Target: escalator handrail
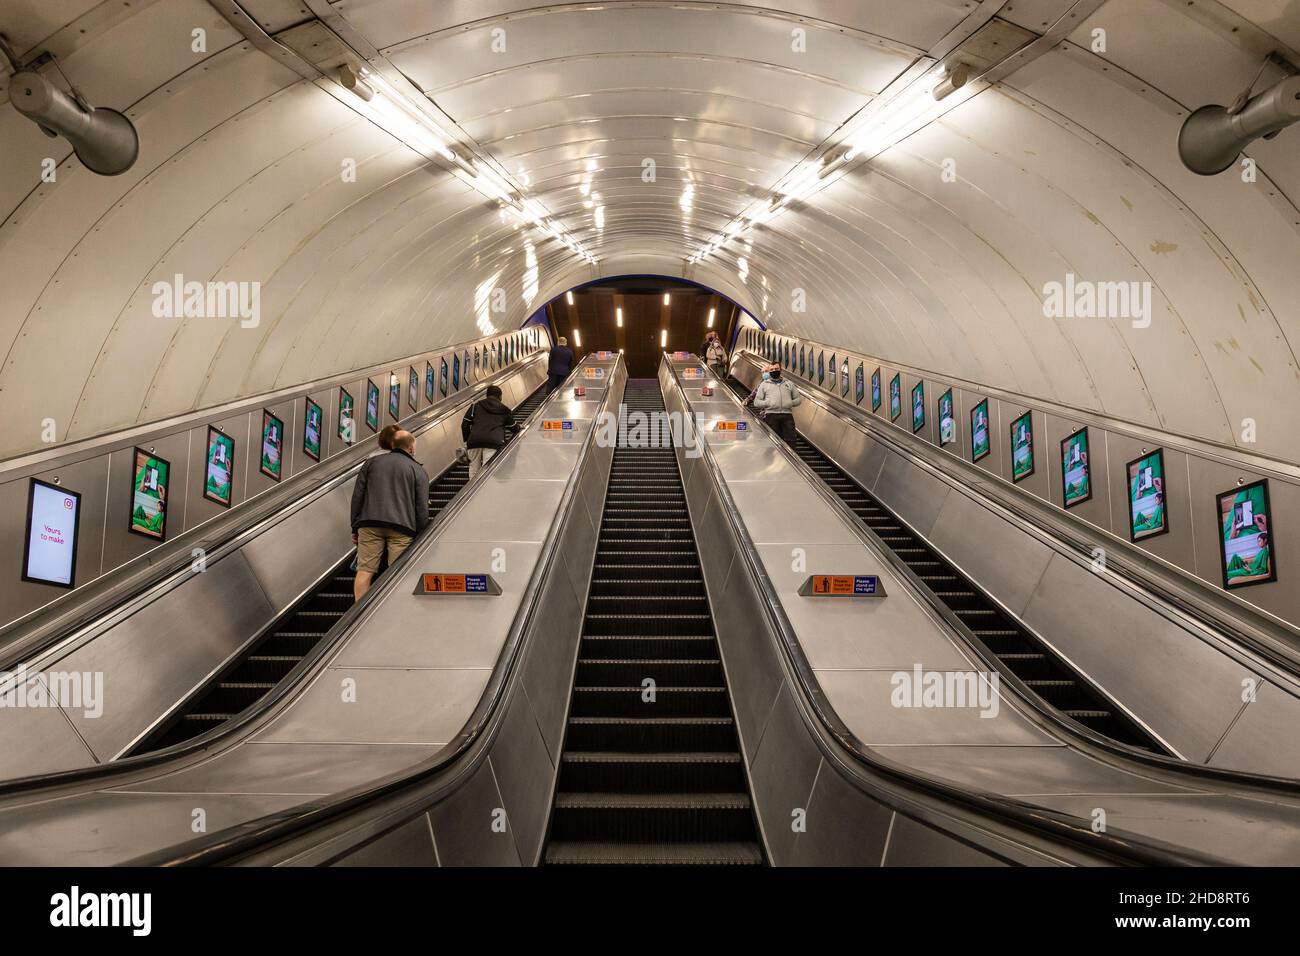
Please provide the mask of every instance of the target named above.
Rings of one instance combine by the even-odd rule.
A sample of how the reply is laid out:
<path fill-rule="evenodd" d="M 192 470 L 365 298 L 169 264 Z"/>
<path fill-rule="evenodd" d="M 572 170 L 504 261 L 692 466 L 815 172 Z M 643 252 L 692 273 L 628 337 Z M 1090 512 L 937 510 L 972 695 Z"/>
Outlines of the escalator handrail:
<path fill-rule="evenodd" d="M 1293 628 L 1270 623 L 1256 610 L 1234 604 L 1231 609 L 1248 614 L 1258 620 L 1258 634 L 1240 625 L 1214 603 L 1224 596 L 1209 590 L 1200 582 L 1180 573 L 1176 576 L 1190 592 L 1203 591 L 1204 606 L 1198 605 L 1137 565 L 1138 555 L 1128 556 L 1132 545 L 1118 538 L 1107 544 L 1107 571 L 1112 577 L 1114 586 L 1129 590 L 1133 599 L 1144 599 L 1153 611 L 1190 630 L 1199 630 L 1237 646 L 1237 650 L 1257 659 L 1255 666 L 1266 665 L 1291 681 L 1300 683 L 1300 646 Z M 895 428 L 884 426 L 880 421 L 845 400 L 814 386 L 804 391 L 805 396 L 861 432 L 878 441 L 917 466 L 954 485 L 1005 520 L 1044 540 L 1050 547 L 1053 542 L 1077 560 L 1091 561 L 1097 541 L 1077 533 L 1071 525 L 1079 520 L 1064 514 L 1031 514 L 1010 507 L 1012 489 L 978 487 L 950 475 L 916 451 L 907 440 L 920 441 Z M 766 361 L 748 349 L 737 350 L 732 361 L 745 357 L 758 367 Z M 977 467 L 957 456 L 951 463 L 966 469 Z M 1043 503 L 1030 495 L 1030 502 L 1038 509 Z M 922 446 L 928 453 L 932 447 L 922 441 Z M 976 476 L 989 477 L 982 469 Z"/>
<path fill-rule="evenodd" d="M 0 797 L 131 774 L 169 761 L 181 759 L 225 742 L 266 717 L 272 709 L 292 695 L 377 601 L 398 574 L 387 573 L 378 579 L 369 593 L 346 610 L 297 665 L 257 702 L 226 721 L 194 737 L 169 747 L 121 758 L 107 763 L 0 780 Z M 411 560 L 421 542 L 440 533 L 442 529 L 464 506 L 470 495 L 458 493 L 413 540 L 411 546 L 389 567 L 389 572 L 397 572 Z M 461 491 L 483 482 L 502 456 L 494 456 Z M 530 428 L 544 407 L 544 401 L 519 431 L 520 437 Z M 473 393 L 463 391 L 457 395 L 478 394 L 477 388 Z M 491 384 L 494 379 L 484 379 L 481 384 Z M 464 408 L 462 403 L 450 412 Z"/>
<path fill-rule="evenodd" d="M 487 736 L 502 715 L 500 706 L 506 688 L 519 667 L 526 637 L 538 611 L 543 585 L 549 579 L 559 552 L 560 533 L 574 506 L 584 466 L 599 432 L 595 420 L 580 449 L 504 643 L 478 702 L 460 731 L 434 755 L 415 766 L 315 802 L 292 807 L 128 861 L 125 866 L 207 866 L 225 864 L 363 810 L 414 787 L 435 786 L 435 796 L 422 794 L 415 802 L 423 806 L 458 784 L 464 773 L 454 781 L 439 781 L 440 776 Z M 569 388 L 586 362 L 578 364 L 552 394 Z M 621 355 L 615 358 L 608 381 L 612 383 L 624 362 Z M 606 387 L 597 416 L 607 410 L 612 389 Z M 482 759 L 486 748 L 480 747 L 474 756 Z M 390 574 L 388 587 L 397 577 Z"/>
<path fill-rule="evenodd" d="M 894 572 L 908 581 L 914 592 L 923 598 L 928 608 L 953 631 L 963 647 L 1000 675 L 1000 679 L 1018 692 L 1021 699 L 1043 721 L 1050 724 L 1055 732 L 1069 736 L 1082 749 L 1100 749 L 1113 756 L 1142 764 L 1144 769 L 1194 778 L 1197 785 L 1221 784 L 1289 798 L 1300 796 L 1299 779 L 1192 763 L 1172 756 L 1155 753 L 1114 740 L 1068 717 L 1047 704 L 1015 675 L 1001 667 L 990 651 L 951 610 L 930 596 L 930 590 L 901 559 L 834 494 L 778 436 L 775 443 L 795 469 L 802 474 L 816 493 L 843 518 L 857 536 L 879 551 Z M 999 607 L 1035 638 L 1050 646 L 1037 632 L 999 603 Z M 927 546 L 933 548 L 927 537 L 891 511 L 891 515 Z M 976 582 L 967 583 L 993 600 Z M 1145 725 L 1130 715 L 1137 725 L 1145 729 Z M 763 428 L 770 431 L 769 426 L 760 420 Z M 840 468 L 828 454 L 827 459 Z"/>
<path fill-rule="evenodd" d="M 191 575 L 194 549 L 201 549 L 209 566 L 241 548 L 245 543 L 353 477 L 373 451 L 374 434 L 356 441 L 351 447 L 249 501 L 171 539 L 168 543 L 115 569 L 70 594 L 79 596 L 78 602 L 61 607 L 57 602 L 0 628 L 0 672 L 11 672 L 26 664 L 28 670 L 45 665 L 37 660 L 65 648 L 68 653 L 105 627 L 132 614 Z M 546 358 L 544 350 L 445 398 L 405 420 L 418 435 L 455 414 L 468 396 L 472 401 L 489 384 L 504 381 Z"/>
<path fill-rule="evenodd" d="M 1225 860 L 1143 836 L 1108 828 L 1106 833 L 1093 832 L 1090 820 L 1009 798 L 999 794 L 955 785 L 938 777 L 886 759 L 860 741 L 835 711 L 815 674 L 771 580 L 708 442 L 700 435 L 698 442 L 704 462 L 738 546 L 738 552 L 761 597 L 759 610 L 766 619 L 802 701 L 824 731 L 856 764 L 909 790 L 917 790 L 944 803 L 959 805 L 969 812 L 1061 842 L 1080 850 L 1121 862 L 1160 866 L 1191 865 L 1228 866 Z M 689 408 L 677 370 L 666 362 L 672 380 L 682 395 L 682 404 Z M 813 734 L 824 747 L 829 742 L 820 735 Z"/>

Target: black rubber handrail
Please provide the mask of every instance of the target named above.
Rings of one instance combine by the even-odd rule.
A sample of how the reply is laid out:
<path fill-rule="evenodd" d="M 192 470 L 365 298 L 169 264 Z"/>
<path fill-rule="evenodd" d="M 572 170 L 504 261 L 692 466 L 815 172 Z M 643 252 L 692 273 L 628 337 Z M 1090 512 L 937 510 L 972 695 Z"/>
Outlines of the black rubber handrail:
<path fill-rule="evenodd" d="M 223 723 L 187 740 L 170 747 L 126 757 L 107 763 L 4 780 L 0 780 L 0 798 L 33 791 L 134 773 L 173 760 L 181 759 L 218 744 L 264 717 L 272 708 L 291 695 L 350 630 L 353 625 L 378 598 L 396 574 L 384 574 L 362 600 L 353 604 L 292 670 L 255 704 Z M 417 550 L 416 545 L 431 536 L 436 536 L 450 519 L 463 507 L 469 495 L 457 494 L 413 541 L 411 545 L 388 570 L 399 571 Z M 495 456 L 462 490 L 481 482 L 496 462 Z M 463 402 L 421 426 L 423 430 L 465 407 Z M 544 407 L 543 403 L 519 432 L 524 434 Z M 477 387 L 472 391 L 461 391 L 457 397 L 480 394 Z M 479 383 L 485 386 L 497 380 L 494 376 Z"/>
<path fill-rule="evenodd" d="M 552 572 L 557 555 L 560 532 L 576 500 L 580 475 L 599 430 L 593 425 L 579 453 L 505 641 L 479 701 L 460 731 L 436 754 L 415 767 L 404 769 L 376 783 L 370 782 L 317 802 L 287 809 L 128 861 L 125 866 L 210 866 L 230 863 L 279 843 L 304 834 L 402 793 L 434 785 L 435 794 L 419 793 L 411 801 L 423 807 L 459 785 L 460 779 L 438 781 L 439 777 L 478 744 L 485 744 L 487 730 L 500 717 L 502 694 L 519 666 L 523 644 L 537 612 L 542 587 Z M 609 380 L 611 384 L 622 363 L 622 356 L 616 356 Z M 582 365 L 575 367 L 560 388 L 569 387 Z M 611 392 L 608 387 L 600 405 L 606 411 Z"/>
<path fill-rule="evenodd" d="M 759 607 L 775 636 L 803 703 L 823 730 L 861 768 L 888 778 L 891 782 L 1008 825 L 1057 840 L 1082 851 L 1119 862 L 1159 866 L 1190 865 L 1227 866 L 1228 861 L 1143 836 L 1110 829 L 1103 834 L 1092 831 L 1091 821 L 989 792 L 956 786 L 942 779 L 887 760 L 861 742 L 844 723 L 826 697 L 789 620 L 737 506 L 721 474 L 708 442 L 700 440 L 701 453 L 738 547 L 738 551 L 762 598 Z M 669 372 L 682 395 L 682 404 L 689 408 L 677 372 L 669 364 Z M 815 734 L 824 746 L 827 741 Z"/>

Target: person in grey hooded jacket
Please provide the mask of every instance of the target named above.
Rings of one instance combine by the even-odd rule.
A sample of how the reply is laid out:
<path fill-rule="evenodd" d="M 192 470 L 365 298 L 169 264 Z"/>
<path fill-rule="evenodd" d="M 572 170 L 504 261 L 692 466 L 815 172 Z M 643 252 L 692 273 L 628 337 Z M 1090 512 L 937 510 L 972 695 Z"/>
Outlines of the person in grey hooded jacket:
<path fill-rule="evenodd" d="M 352 537 L 357 546 L 357 569 L 354 584 L 354 597 L 357 601 L 368 592 L 386 551 L 390 566 L 399 558 L 429 521 L 429 478 L 423 466 L 415 460 L 416 438 L 410 431 L 398 431 L 392 438 L 392 451 L 369 458 L 363 465 L 355 482 L 351 505 Z"/>
<path fill-rule="evenodd" d="M 794 384 L 782 378 L 781 368 L 773 367 L 754 393 L 752 406 L 759 411 L 760 415 L 792 449 L 798 439 L 792 410 L 801 403 L 801 397 Z"/>

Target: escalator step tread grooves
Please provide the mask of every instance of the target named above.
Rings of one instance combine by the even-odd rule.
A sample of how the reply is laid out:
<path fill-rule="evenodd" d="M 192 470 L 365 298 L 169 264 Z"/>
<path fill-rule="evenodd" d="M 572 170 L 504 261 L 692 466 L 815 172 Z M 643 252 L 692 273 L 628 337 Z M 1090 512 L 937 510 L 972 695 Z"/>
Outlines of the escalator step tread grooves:
<path fill-rule="evenodd" d="M 179 711 L 162 731 L 144 741 L 132 754 L 147 753 L 185 742 L 238 715 L 270 693 L 314 647 L 353 603 L 352 586 L 356 576 L 348 570 L 352 557 L 350 553 L 319 587 L 282 616 L 280 622 Z M 467 466 L 457 462 L 429 484 L 430 518 L 442 511 L 468 482 Z M 547 398 L 544 384 L 514 410 L 520 420 L 527 418 Z"/>
<path fill-rule="evenodd" d="M 794 451 L 834 493 L 847 503 L 867 528 L 908 565 L 939 602 L 948 607 L 1004 666 L 1051 707 L 1100 734 L 1133 746 L 1162 753 L 1164 749 L 1134 722 L 1109 706 L 1103 698 L 1017 621 L 992 604 L 966 577 L 938 557 L 923 539 L 909 531 L 894 514 L 800 434 Z M 747 395 L 749 390 L 733 376 L 727 384 L 740 395 Z"/>
<path fill-rule="evenodd" d="M 547 865 L 761 865 L 764 860 L 702 574 L 673 448 L 628 449 L 625 430 L 620 429 L 598 540 L 544 860 Z M 624 406 L 653 413 L 664 408 L 657 380 L 630 381 L 625 389 Z M 646 679 L 653 680 L 653 694 L 647 699 Z"/>

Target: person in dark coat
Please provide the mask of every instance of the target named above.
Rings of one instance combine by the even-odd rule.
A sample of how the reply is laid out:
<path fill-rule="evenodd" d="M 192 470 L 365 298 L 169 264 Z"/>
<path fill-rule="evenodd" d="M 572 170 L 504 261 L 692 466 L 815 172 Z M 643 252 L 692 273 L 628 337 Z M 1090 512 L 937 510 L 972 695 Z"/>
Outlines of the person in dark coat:
<path fill-rule="evenodd" d="M 429 521 L 429 478 L 423 466 L 415 458 L 416 436 L 404 430 L 387 437 L 392 441 L 391 451 L 369 458 L 363 465 L 355 482 L 351 505 L 352 540 L 357 546 L 357 569 L 354 584 L 354 598 L 359 601 L 370 588 L 386 551 L 390 566 L 399 558 Z"/>
<path fill-rule="evenodd" d="M 462 438 L 468 450 L 469 478 L 473 478 L 484 464 L 490 461 L 505 444 L 509 437 L 517 433 L 520 426 L 515 422 L 511 409 L 502 402 L 502 391 L 497 385 L 491 385 L 486 390 L 485 398 L 470 406 L 461 423 Z"/>
<path fill-rule="evenodd" d="M 572 371 L 575 359 L 573 350 L 568 347 L 566 338 L 559 337 L 555 348 L 550 351 L 548 362 L 548 394 L 556 389 Z"/>

